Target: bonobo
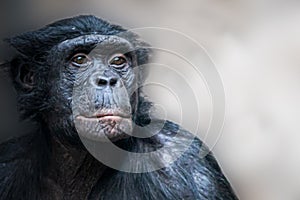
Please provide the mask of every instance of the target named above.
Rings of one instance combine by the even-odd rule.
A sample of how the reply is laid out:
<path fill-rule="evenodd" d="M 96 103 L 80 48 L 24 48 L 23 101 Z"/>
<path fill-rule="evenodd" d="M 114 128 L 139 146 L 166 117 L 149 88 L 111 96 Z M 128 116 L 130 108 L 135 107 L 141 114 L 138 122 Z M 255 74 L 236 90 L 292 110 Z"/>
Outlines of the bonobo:
<path fill-rule="evenodd" d="M 93 16 L 80 16 L 58 21 L 38 30 L 22 34 L 4 40 L 16 49 L 16 54 L 9 64 L 9 72 L 16 90 L 21 119 L 31 121 L 35 126 L 20 137 L 8 140 L 0 145 L 0 199 L 34 200 L 73 199 L 135 200 L 220 199 L 229 200 L 237 198 L 213 156 L 201 141 L 175 123 L 150 116 L 149 111 L 152 105 L 143 94 L 140 86 L 146 75 L 145 70 L 140 70 L 139 66 L 149 63 L 152 49 L 135 34 L 120 27 Z"/>

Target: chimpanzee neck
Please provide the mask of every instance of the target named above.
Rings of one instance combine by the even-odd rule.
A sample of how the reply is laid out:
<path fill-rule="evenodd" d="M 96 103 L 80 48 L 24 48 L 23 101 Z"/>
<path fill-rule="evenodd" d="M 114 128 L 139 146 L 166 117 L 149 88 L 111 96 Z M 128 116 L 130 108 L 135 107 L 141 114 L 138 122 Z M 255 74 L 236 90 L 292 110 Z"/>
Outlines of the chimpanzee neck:
<path fill-rule="evenodd" d="M 85 149 L 73 147 L 68 145 L 67 146 L 63 144 L 56 139 L 52 139 L 51 144 L 51 151 L 49 157 L 49 161 L 45 176 L 46 176 L 46 184 L 51 188 L 55 187 L 55 191 L 59 192 L 54 196 L 66 197 L 62 199 L 86 199 L 90 193 L 92 189 L 105 171 L 107 167 L 102 164 L 91 156 Z"/>

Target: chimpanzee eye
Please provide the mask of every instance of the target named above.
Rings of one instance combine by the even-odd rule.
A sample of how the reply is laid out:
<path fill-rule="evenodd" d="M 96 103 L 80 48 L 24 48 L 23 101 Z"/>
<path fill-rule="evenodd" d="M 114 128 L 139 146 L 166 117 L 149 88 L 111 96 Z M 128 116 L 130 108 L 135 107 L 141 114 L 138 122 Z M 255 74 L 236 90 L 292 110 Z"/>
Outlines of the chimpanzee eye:
<path fill-rule="evenodd" d="M 117 54 L 119 55 L 114 55 L 109 61 L 109 65 L 111 65 L 113 67 L 118 68 L 122 68 L 128 64 L 128 62 L 126 56 L 122 54 Z"/>
<path fill-rule="evenodd" d="M 75 56 L 73 56 L 71 60 L 72 64 L 78 67 L 84 66 L 88 64 L 90 60 L 88 56 L 86 54 L 82 53 L 80 53 L 76 54 Z"/>

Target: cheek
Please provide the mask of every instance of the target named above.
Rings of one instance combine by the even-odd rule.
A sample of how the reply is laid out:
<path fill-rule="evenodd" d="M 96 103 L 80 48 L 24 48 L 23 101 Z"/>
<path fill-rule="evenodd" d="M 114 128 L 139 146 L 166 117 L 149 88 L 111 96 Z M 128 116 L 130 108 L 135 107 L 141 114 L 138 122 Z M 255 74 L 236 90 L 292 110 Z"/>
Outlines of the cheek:
<path fill-rule="evenodd" d="M 71 102 L 73 114 L 74 116 L 81 115 L 88 116 L 90 112 L 90 110 L 93 110 L 93 104 L 91 100 L 92 96 L 91 97 L 91 92 L 86 89 L 76 88 L 74 88 L 72 95 L 72 104 Z"/>
<path fill-rule="evenodd" d="M 131 96 L 138 88 L 139 87 L 137 81 L 137 75 L 133 69 L 131 67 L 131 69 L 127 71 L 128 72 L 122 74 L 122 81 L 124 85 L 127 89 L 127 92 L 130 97 L 131 97 Z"/>
<path fill-rule="evenodd" d="M 73 88 L 73 82 L 66 74 L 62 72 L 59 72 L 54 76 L 49 77 L 48 81 L 49 87 L 49 100 L 52 109 L 53 107 L 55 111 L 58 112 L 59 110 L 64 112 L 65 113 L 69 113 L 71 109 L 72 96 Z"/>

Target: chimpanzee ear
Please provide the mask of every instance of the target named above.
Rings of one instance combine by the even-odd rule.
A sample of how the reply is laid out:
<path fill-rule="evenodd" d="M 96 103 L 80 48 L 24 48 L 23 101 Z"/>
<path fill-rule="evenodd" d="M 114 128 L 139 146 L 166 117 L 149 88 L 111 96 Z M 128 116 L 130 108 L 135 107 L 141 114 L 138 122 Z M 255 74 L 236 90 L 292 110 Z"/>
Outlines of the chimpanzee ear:
<path fill-rule="evenodd" d="M 20 65 L 19 72 L 19 78 L 18 76 L 21 85 L 25 88 L 28 89 L 32 89 L 34 85 L 34 74 L 32 70 L 29 69 L 31 68 L 27 65 L 22 65 L 21 67 Z"/>
<path fill-rule="evenodd" d="M 29 63 L 27 59 L 28 57 L 32 57 L 32 55 L 35 55 L 35 48 L 33 48 L 35 45 L 34 35 L 33 32 L 23 34 L 13 37 L 4 39 L 4 41 L 16 50 L 18 55 L 16 58 L 11 61 L 11 72 L 12 78 L 18 88 L 27 90 L 31 90 L 33 88 L 34 84 L 34 75 L 31 64 Z"/>
<path fill-rule="evenodd" d="M 22 89 L 30 90 L 33 89 L 35 81 L 34 78 L 34 73 L 32 69 L 29 64 L 25 63 L 24 63 L 19 59 L 14 59 L 11 63 L 11 73 L 13 80 L 18 87 Z"/>

